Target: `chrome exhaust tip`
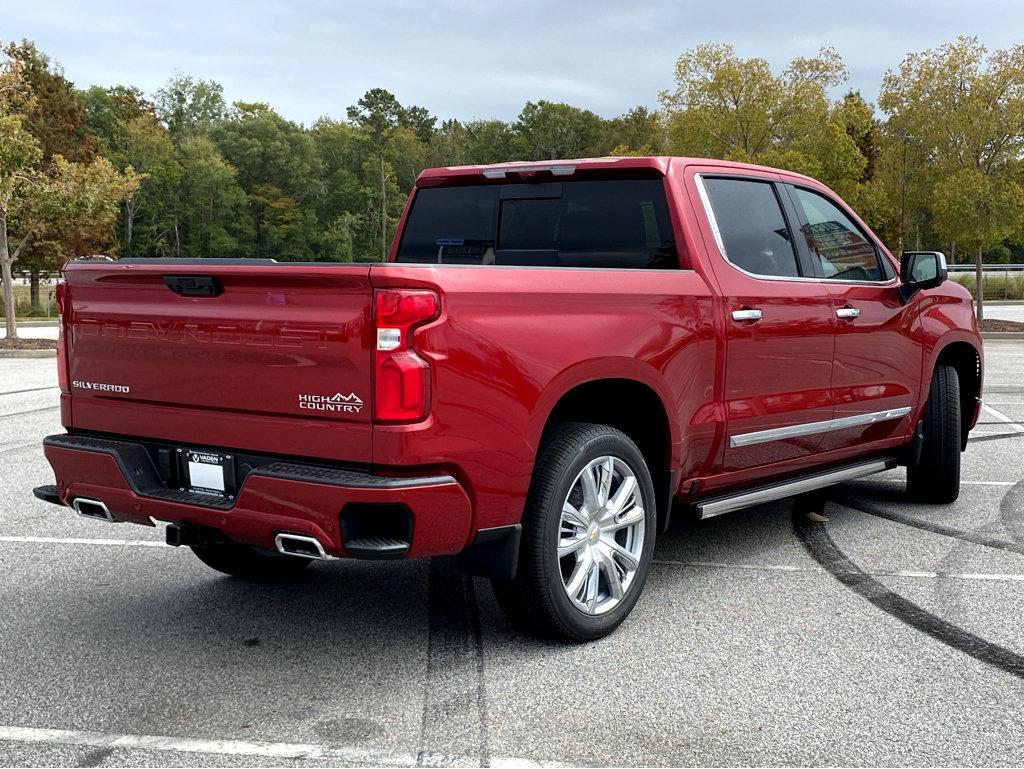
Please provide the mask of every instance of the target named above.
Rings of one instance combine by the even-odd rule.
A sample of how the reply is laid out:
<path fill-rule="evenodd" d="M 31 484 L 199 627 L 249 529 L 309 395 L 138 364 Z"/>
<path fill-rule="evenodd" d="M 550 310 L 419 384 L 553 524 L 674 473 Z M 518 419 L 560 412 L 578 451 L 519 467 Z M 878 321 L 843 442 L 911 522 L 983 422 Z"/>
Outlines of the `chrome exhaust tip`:
<path fill-rule="evenodd" d="M 298 557 L 316 560 L 325 560 L 330 558 L 319 541 L 315 538 L 309 536 L 285 533 L 278 533 L 275 538 L 275 544 L 278 551 L 283 554 Z"/>
<path fill-rule="evenodd" d="M 98 500 L 80 497 L 73 500 L 72 507 L 78 515 L 95 520 L 103 520 L 109 522 L 114 522 L 113 517 L 104 503 Z"/>

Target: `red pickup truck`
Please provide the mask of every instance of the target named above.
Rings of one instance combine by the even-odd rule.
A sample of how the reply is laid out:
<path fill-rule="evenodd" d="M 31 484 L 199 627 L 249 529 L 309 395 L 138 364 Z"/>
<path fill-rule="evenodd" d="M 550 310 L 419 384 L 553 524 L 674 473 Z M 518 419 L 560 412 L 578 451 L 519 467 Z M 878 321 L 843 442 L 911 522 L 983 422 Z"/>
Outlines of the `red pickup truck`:
<path fill-rule="evenodd" d="M 134 260 L 68 263 L 58 294 L 62 323 L 58 354 L 62 433 L 44 440 L 57 485 L 36 488 L 37 496 L 98 520 L 168 524 L 167 542 L 188 546 L 213 569 L 248 579 L 292 575 L 317 558 L 389 559 L 456 554 L 467 573 L 490 577 L 500 604 L 512 618 L 568 639 L 593 639 L 612 631 L 632 610 L 648 576 L 655 540 L 675 509 L 708 517 L 906 464 L 911 491 L 933 502 L 951 502 L 958 495 L 960 456 L 980 408 L 982 349 L 968 291 L 946 279 L 945 259 L 937 252 L 903 253 L 901 265 L 838 196 L 813 179 L 780 170 L 709 160 L 651 156 L 429 169 L 416 180 L 386 264 L 286 263 L 258 259 Z"/>

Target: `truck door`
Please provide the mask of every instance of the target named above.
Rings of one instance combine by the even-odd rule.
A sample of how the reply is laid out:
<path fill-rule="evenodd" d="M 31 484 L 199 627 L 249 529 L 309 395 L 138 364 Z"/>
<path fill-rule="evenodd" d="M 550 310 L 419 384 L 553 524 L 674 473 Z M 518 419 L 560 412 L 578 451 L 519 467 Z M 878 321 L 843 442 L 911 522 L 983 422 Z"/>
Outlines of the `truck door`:
<path fill-rule="evenodd" d="M 839 202 L 819 190 L 787 185 L 803 234 L 797 247 L 806 249 L 830 297 L 836 330 L 832 386 L 835 409 L 833 429 L 828 432 L 825 450 L 850 448 L 910 433 L 910 417 L 915 393 L 919 392 L 923 351 L 912 335 L 913 314 L 897 295 L 896 271 L 869 234 Z"/>
<path fill-rule="evenodd" d="M 727 424 L 723 471 L 739 471 L 821 453 L 833 414 L 831 387 L 834 335 L 834 320 L 829 295 L 813 275 L 806 254 L 796 248 L 793 205 L 776 176 L 737 176 L 709 172 L 696 174 L 694 180 L 713 233 L 712 264 L 723 295 L 726 327 L 726 363 L 724 396 Z"/>

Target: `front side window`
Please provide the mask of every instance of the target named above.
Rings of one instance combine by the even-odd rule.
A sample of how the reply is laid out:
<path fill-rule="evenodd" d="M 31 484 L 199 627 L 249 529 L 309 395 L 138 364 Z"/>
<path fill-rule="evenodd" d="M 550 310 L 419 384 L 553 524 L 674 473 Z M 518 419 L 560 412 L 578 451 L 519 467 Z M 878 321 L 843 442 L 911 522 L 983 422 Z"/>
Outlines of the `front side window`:
<path fill-rule="evenodd" d="M 659 179 L 606 179 L 534 184 L 514 183 L 421 189 L 416 193 L 397 254 L 398 263 L 464 264 L 647 269 L 671 269 L 679 267 L 663 181 Z"/>
<path fill-rule="evenodd" d="M 704 178 L 703 182 L 719 229 L 727 260 L 744 271 L 757 275 L 773 277 L 797 277 L 799 273 L 796 255 L 781 206 L 771 183 L 731 178 Z"/>
<path fill-rule="evenodd" d="M 822 195 L 800 188 L 795 188 L 797 203 L 802 208 L 807 223 L 801 227 L 812 258 L 820 262 L 824 279 L 835 280 L 868 281 L 886 280 L 888 276 L 881 268 L 876 248 L 844 212 Z"/>

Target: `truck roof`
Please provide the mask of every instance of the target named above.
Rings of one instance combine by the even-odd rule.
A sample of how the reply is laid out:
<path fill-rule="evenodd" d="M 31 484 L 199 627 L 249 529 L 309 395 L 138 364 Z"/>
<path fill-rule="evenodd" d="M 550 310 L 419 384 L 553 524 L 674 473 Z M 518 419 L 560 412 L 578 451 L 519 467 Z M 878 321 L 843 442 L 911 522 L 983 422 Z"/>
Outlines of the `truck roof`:
<path fill-rule="evenodd" d="M 640 169 L 651 169 L 664 176 L 674 162 L 682 165 L 713 163 L 717 166 L 733 168 L 739 171 L 748 170 L 769 171 L 813 181 L 808 177 L 790 171 L 753 164 L 706 158 L 671 156 L 605 156 L 607 157 L 525 161 L 514 161 L 484 165 L 472 165 L 429 168 L 422 171 L 416 181 L 417 186 L 440 186 L 466 177 L 481 176 L 491 179 L 500 179 L 511 173 L 549 172 L 554 176 L 572 176 L 577 170 L 600 171 L 626 171 Z"/>

